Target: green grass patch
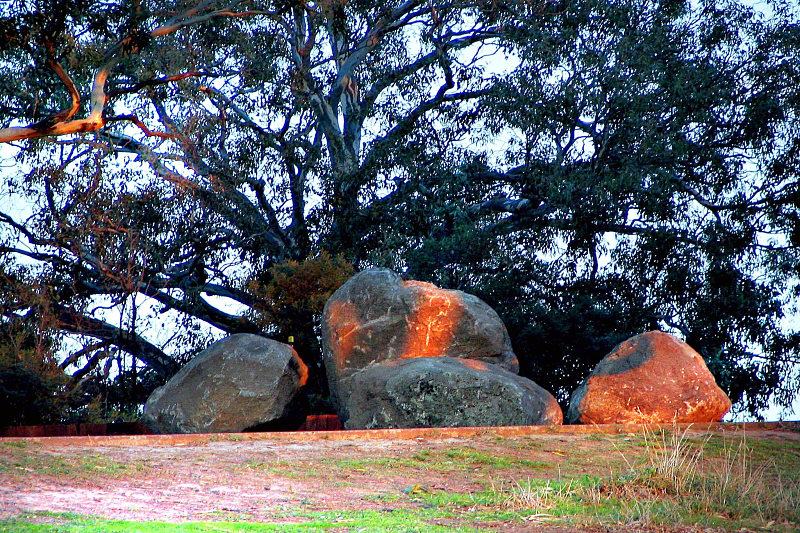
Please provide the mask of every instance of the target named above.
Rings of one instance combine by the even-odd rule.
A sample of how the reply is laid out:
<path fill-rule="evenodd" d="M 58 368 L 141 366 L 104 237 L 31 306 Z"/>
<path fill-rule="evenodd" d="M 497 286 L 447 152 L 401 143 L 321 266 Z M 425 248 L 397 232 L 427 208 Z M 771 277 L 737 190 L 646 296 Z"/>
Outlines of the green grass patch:
<path fill-rule="evenodd" d="M 24 441 L 8 441 L 6 442 L 0 442 L 0 450 L 7 449 L 28 449 L 28 443 Z"/>
<path fill-rule="evenodd" d="M 341 459 L 321 460 L 322 464 L 339 469 L 354 472 L 371 472 L 377 469 L 396 469 L 400 468 L 426 470 L 430 469 L 424 462 L 414 457 L 382 457 L 380 458 L 358 459 Z"/>
<path fill-rule="evenodd" d="M 345 531 L 372 532 L 476 532 L 474 527 L 436 523 L 443 517 L 435 511 L 410 509 L 394 511 L 332 511 L 308 513 L 295 517 L 305 519 L 302 523 L 202 522 L 175 523 L 110 520 L 67 514 L 62 515 L 33 513 L 9 520 L 0 520 L 0 531 L 11 533 L 174 533 L 225 532 L 233 533 L 282 531 L 287 532 Z"/>
<path fill-rule="evenodd" d="M 35 455 L 27 453 L 27 448 L 15 449 L 11 456 L 0 456 L 0 473 L 16 475 L 39 475 L 64 477 L 93 478 L 119 477 L 121 475 L 132 475 L 150 470 L 149 460 L 144 460 L 128 463 L 113 460 L 100 454 L 64 455 L 42 454 Z"/>
<path fill-rule="evenodd" d="M 496 470 L 523 469 L 543 469 L 551 467 L 549 463 L 518 458 L 503 454 L 490 454 L 471 447 L 459 447 L 445 450 L 425 450 L 406 457 L 400 456 L 358 459 L 333 460 L 329 463 L 339 468 L 359 472 L 372 471 L 376 469 L 412 469 L 425 471 L 430 470 L 441 472 L 454 472 L 478 468 Z"/>
<path fill-rule="evenodd" d="M 776 468 L 780 469 L 784 475 L 797 475 L 800 471 L 800 441 L 784 439 L 749 439 L 745 433 L 741 433 L 734 436 L 711 436 L 703 447 L 707 458 L 726 458 L 732 449 L 738 449 L 742 443 L 747 449 L 752 461 L 757 463 L 774 464 Z"/>
<path fill-rule="evenodd" d="M 236 470 L 245 471 L 251 470 L 260 472 L 275 477 L 280 477 L 288 479 L 303 479 L 316 477 L 320 475 L 318 471 L 305 465 L 299 465 L 289 461 L 279 460 L 273 461 L 249 461 L 237 466 Z"/>

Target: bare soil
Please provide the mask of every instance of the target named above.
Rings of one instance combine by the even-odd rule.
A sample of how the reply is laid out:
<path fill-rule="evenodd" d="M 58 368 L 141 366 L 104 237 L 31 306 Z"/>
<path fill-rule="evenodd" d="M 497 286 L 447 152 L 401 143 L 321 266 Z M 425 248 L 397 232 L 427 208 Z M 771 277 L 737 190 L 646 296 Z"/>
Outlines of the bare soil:
<path fill-rule="evenodd" d="M 208 436 L 0 439 L 0 519 L 37 511 L 76 513 L 114 519 L 171 522 L 244 519 L 260 522 L 287 523 L 303 521 L 303 512 L 346 510 L 393 511 L 425 504 L 414 495 L 422 493 L 480 493 L 489 487 L 529 479 L 554 479 L 584 474 L 606 476 L 625 467 L 641 450 L 641 435 L 629 427 L 610 426 L 603 431 L 590 433 L 566 430 L 505 433 L 501 430 L 459 431 L 391 432 L 366 434 L 359 432 L 320 432 L 316 434 L 229 434 Z M 525 524 L 479 524 L 483 527 L 506 531 L 657 531 L 651 528 L 617 527 L 566 529 L 536 522 L 535 517 Z M 800 440 L 798 428 L 774 425 L 747 428 L 747 439 L 772 439 L 779 443 Z M 698 435 L 709 431 L 732 435 L 742 428 L 717 426 L 697 430 Z M 677 528 L 668 531 L 697 531 L 703 529 Z"/>

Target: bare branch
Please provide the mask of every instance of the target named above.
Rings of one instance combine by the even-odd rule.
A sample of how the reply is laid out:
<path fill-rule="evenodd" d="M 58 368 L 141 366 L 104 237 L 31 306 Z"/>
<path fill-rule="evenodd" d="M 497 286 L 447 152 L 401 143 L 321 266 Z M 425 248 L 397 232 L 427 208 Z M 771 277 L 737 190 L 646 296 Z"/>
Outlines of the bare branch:
<path fill-rule="evenodd" d="M 111 345 L 110 341 L 105 340 L 89 345 L 71 354 L 58 366 L 62 369 L 65 369 L 71 365 L 76 363 L 80 358 Z"/>
<path fill-rule="evenodd" d="M 89 116 L 84 119 L 62 121 L 52 124 L 48 121 L 25 127 L 12 127 L 0 129 L 0 143 L 4 143 L 32 138 L 36 138 L 48 136 L 58 136 L 96 131 L 104 126 L 103 110 L 106 102 L 105 85 L 110 69 L 117 60 L 107 62 L 107 63 L 95 72 L 91 97 L 91 110 Z"/>
<path fill-rule="evenodd" d="M 104 90 L 110 71 L 121 58 L 139 51 L 136 47 L 129 49 L 133 34 L 121 40 L 105 54 L 106 61 L 95 71 L 90 99 L 90 115 L 85 119 L 69 120 L 77 111 L 74 102 L 78 93 L 69 77 L 54 61 L 49 63 L 69 89 L 74 104 L 66 113 L 62 112 L 47 120 L 30 126 L 0 129 L 0 144 L 31 138 L 38 138 L 48 136 L 60 136 L 78 133 L 87 133 L 99 130 L 106 124 L 104 109 L 110 96 Z M 235 12 L 230 9 L 241 2 L 236 1 L 225 8 L 202 15 L 190 16 L 211 2 L 205 2 L 198 7 L 175 17 L 172 22 L 158 27 L 147 35 L 152 38 L 169 34 L 191 25 L 202 23 L 215 18 L 224 17 L 240 17 L 271 13 L 256 11 Z"/>
<path fill-rule="evenodd" d="M 107 92 L 107 97 L 112 98 L 124 94 L 128 94 L 136 92 L 144 88 L 156 86 L 183 80 L 192 77 L 216 77 L 216 75 L 208 72 L 192 71 L 159 78 L 148 79 L 127 87 L 120 88 Z"/>
<path fill-rule="evenodd" d="M 122 121 L 129 121 L 138 127 L 145 135 L 158 137 L 164 139 L 176 138 L 177 136 L 173 134 L 154 131 L 150 130 L 143 122 L 134 115 L 119 115 L 107 120 L 107 122 Z"/>
<path fill-rule="evenodd" d="M 258 333 L 260 329 L 243 317 L 229 314 L 219 310 L 198 295 L 191 298 L 178 299 L 160 290 L 150 287 L 142 287 L 142 293 L 172 309 L 178 310 L 216 327 L 230 334 L 239 333 Z M 208 291 L 214 291 L 214 295 L 231 297 L 235 294 L 230 291 L 224 291 L 222 287 L 215 286 Z M 204 290 L 204 286 L 191 289 L 199 291 Z"/>
<path fill-rule="evenodd" d="M 54 123 L 66 121 L 73 117 L 77 112 L 80 106 L 80 95 L 73 81 L 64 70 L 59 63 L 49 58 L 47 62 L 67 88 L 71 99 L 71 105 L 69 109 L 63 111 L 52 117 L 47 119 L 50 123 Z"/>
<path fill-rule="evenodd" d="M 107 341 L 125 351 L 134 355 L 159 373 L 166 375 L 171 375 L 178 369 L 177 364 L 159 348 L 137 334 L 121 329 L 101 320 L 83 315 L 63 306 L 58 306 L 54 309 L 59 326 L 62 330 L 95 338 L 103 341 Z"/>
<path fill-rule="evenodd" d="M 481 203 L 474 205 L 469 208 L 469 212 L 476 214 L 489 211 L 496 212 L 519 213 L 531 210 L 531 209 L 537 206 L 529 199 L 525 198 L 513 199 L 502 196 L 497 196 Z"/>

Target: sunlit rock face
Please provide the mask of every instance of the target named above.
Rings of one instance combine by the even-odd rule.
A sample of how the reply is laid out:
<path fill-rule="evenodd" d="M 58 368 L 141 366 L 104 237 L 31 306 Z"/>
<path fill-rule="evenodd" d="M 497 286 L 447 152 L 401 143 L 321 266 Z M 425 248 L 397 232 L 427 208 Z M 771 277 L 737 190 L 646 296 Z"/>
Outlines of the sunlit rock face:
<path fill-rule="evenodd" d="M 144 420 L 152 430 L 161 433 L 188 433 L 237 432 L 249 429 L 297 429 L 305 417 L 304 398 L 300 390 L 307 380 L 308 369 L 291 347 L 282 343 L 251 334 L 237 334 L 217 342 L 191 360 L 165 385 L 155 390 L 147 400 L 144 411 Z"/>
<path fill-rule="evenodd" d="M 353 277 L 331 296 L 324 309 L 322 331 L 324 357 L 333 402 L 346 425 L 352 414 L 350 410 L 354 404 L 348 400 L 355 389 L 354 381 L 356 374 L 369 371 L 378 374 L 383 371 L 372 367 L 412 359 L 444 357 L 483 364 L 488 370 L 501 369 L 511 376 L 518 372 L 519 366 L 506 329 L 496 312 L 478 297 L 458 291 L 445 290 L 428 283 L 402 280 L 396 273 L 382 268 L 362 272 Z"/>
<path fill-rule="evenodd" d="M 503 369 L 499 366 L 475 360 L 446 357 L 425 357 L 398 360 L 372 366 L 353 375 L 341 399 L 349 416 L 344 425 L 348 429 L 530 425 L 557 425 L 562 423 L 563 415 L 555 397 L 532 381 Z"/>
<path fill-rule="evenodd" d="M 570 423 L 598 424 L 613 423 L 682 423 L 719 421 L 731 407 L 731 401 L 717 385 L 701 356 L 687 344 L 668 334 L 658 331 L 652 331 L 634 337 L 620 344 L 600 362 L 582 385 L 571 396 L 567 418 Z"/>

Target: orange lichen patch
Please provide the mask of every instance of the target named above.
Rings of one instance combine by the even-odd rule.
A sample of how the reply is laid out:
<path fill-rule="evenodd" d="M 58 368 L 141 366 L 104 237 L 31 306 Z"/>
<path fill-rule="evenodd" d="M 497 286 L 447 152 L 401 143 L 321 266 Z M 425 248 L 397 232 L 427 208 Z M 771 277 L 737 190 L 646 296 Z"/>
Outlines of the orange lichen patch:
<path fill-rule="evenodd" d="M 463 306 L 457 292 L 437 288 L 431 284 L 418 282 L 405 282 L 404 285 L 419 288 L 419 295 L 415 314 L 409 318 L 409 330 L 405 345 L 400 358 L 435 357 L 444 355 L 449 347 L 461 318 Z"/>
<path fill-rule="evenodd" d="M 479 371 L 484 371 L 488 369 L 488 364 L 484 362 L 476 360 L 470 359 L 461 359 L 462 364 L 467 367 L 474 370 Z"/>
<path fill-rule="evenodd" d="M 308 367 L 300 358 L 294 350 L 292 350 L 293 354 L 293 358 L 297 365 L 297 370 L 299 381 L 298 386 L 301 387 L 306 385 L 308 380 L 309 374 Z"/>
<path fill-rule="evenodd" d="M 330 329 L 332 341 L 330 344 L 338 365 L 342 366 L 345 365 L 353 350 L 356 344 L 356 331 L 362 325 L 358 311 L 356 307 L 353 303 L 346 301 L 332 301 L 328 310 L 327 323 Z"/>

